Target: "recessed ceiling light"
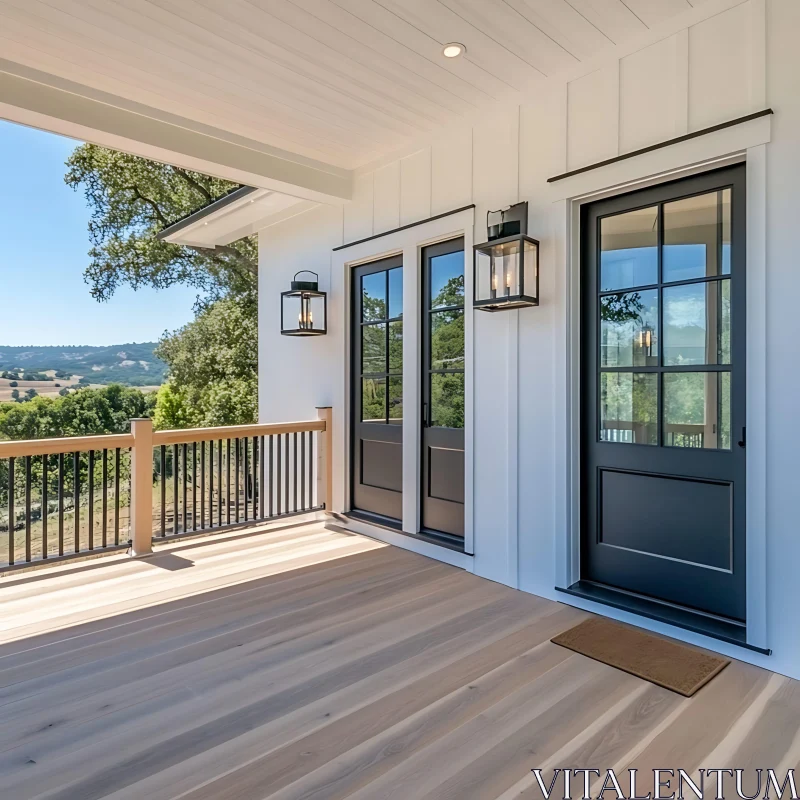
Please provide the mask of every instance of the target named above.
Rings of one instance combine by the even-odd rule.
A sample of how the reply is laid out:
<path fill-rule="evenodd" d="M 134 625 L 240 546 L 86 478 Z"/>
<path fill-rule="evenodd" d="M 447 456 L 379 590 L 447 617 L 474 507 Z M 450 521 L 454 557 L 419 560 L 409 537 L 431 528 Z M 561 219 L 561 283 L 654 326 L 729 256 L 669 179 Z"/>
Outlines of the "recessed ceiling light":
<path fill-rule="evenodd" d="M 456 58 L 462 55 L 466 52 L 466 47 L 462 44 L 454 42 L 453 43 L 449 43 L 444 46 L 442 52 L 445 57 L 450 58 Z"/>

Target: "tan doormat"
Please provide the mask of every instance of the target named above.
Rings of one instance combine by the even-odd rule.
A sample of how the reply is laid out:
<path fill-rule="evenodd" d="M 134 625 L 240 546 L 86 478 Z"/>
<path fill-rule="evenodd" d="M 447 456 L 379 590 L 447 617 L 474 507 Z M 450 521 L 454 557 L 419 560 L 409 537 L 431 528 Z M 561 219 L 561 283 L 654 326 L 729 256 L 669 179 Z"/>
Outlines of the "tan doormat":
<path fill-rule="evenodd" d="M 730 659 L 710 654 L 668 639 L 600 617 L 593 617 L 551 639 L 554 643 L 688 697 L 696 692 L 730 663 Z"/>

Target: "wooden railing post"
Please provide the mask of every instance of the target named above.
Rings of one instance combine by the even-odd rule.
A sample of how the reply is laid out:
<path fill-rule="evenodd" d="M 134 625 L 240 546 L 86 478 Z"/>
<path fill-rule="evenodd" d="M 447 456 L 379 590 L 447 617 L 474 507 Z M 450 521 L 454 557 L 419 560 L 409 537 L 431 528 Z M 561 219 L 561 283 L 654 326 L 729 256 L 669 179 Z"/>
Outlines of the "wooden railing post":
<path fill-rule="evenodd" d="M 141 556 L 152 553 L 153 474 L 153 428 L 151 419 L 143 418 L 131 420 L 131 431 L 133 435 L 133 445 L 131 449 L 131 483 L 130 516 L 132 546 L 130 555 Z"/>
<path fill-rule="evenodd" d="M 325 431 L 319 433 L 319 445 L 317 449 L 317 503 L 324 506 L 327 511 L 331 512 L 333 507 L 332 498 L 333 494 L 332 487 L 333 483 L 332 464 L 333 447 L 332 442 L 332 407 L 317 407 L 318 419 L 325 421 Z"/>

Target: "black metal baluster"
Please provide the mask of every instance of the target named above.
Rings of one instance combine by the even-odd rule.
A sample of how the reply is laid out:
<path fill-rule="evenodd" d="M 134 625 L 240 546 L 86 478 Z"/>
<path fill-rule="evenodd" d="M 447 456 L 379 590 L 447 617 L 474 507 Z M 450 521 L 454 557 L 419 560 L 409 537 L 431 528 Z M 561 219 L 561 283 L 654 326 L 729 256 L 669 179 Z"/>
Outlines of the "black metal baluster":
<path fill-rule="evenodd" d="M 253 519 L 258 519 L 258 459 L 259 455 L 258 450 L 258 436 L 253 436 L 253 478 L 251 482 L 253 486 Z"/>
<path fill-rule="evenodd" d="M 58 482 L 57 491 L 58 513 L 58 531 L 59 555 L 64 555 L 64 483 L 65 461 L 63 452 L 58 454 Z"/>
<path fill-rule="evenodd" d="M 222 526 L 223 513 L 222 508 L 222 501 L 223 495 L 222 486 L 223 448 L 222 439 L 219 439 L 217 445 L 217 486 L 218 502 L 217 507 L 218 527 Z"/>
<path fill-rule="evenodd" d="M 177 534 L 179 530 L 179 448 L 178 444 L 173 444 L 173 523 L 172 530 L 173 534 Z"/>
<path fill-rule="evenodd" d="M 114 537 L 115 545 L 119 545 L 120 510 L 120 483 L 121 461 L 121 448 L 115 448 L 115 486 L 114 490 L 115 494 Z"/>
<path fill-rule="evenodd" d="M 197 506 L 196 502 L 197 486 L 197 443 L 193 441 L 192 446 L 192 530 L 197 531 Z"/>
<path fill-rule="evenodd" d="M 208 514 L 209 528 L 214 528 L 213 515 L 213 510 L 214 506 L 213 501 L 214 477 L 214 441 L 208 441 L 208 473 L 209 477 L 208 488 Z"/>
<path fill-rule="evenodd" d="M 78 452 L 73 452 L 73 491 L 74 513 L 74 553 L 80 552 L 80 457 Z"/>
<path fill-rule="evenodd" d="M 247 522 L 249 518 L 249 437 L 244 437 L 243 442 L 243 467 L 244 515 L 244 521 Z"/>
<path fill-rule="evenodd" d="M 31 455 L 25 456 L 25 549 L 26 553 L 25 560 L 31 562 L 31 485 L 32 481 L 31 474 Z"/>
<path fill-rule="evenodd" d="M 108 483 L 108 450 L 103 448 L 102 455 L 102 513 L 101 536 L 102 546 L 104 549 L 107 545 L 107 516 L 108 510 L 107 505 Z"/>
<path fill-rule="evenodd" d="M 182 527 L 185 533 L 188 529 L 187 521 L 188 507 L 187 501 L 188 483 L 187 458 L 188 450 L 187 443 L 183 443 L 181 449 L 182 453 L 181 460 L 182 494 Z M 194 507 L 193 509 L 193 525 L 194 523 Z M 192 472 L 194 473 L 194 462 Z"/>
<path fill-rule="evenodd" d="M 230 526 L 231 518 L 230 490 L 231 478 L 231 441 L 229 437 L 226 441 L 226 524 Z"/>
<path fill-rule="evenodd" d="M 94 533 L 93 529 L 94 523 L 94 480 L 95 458 L 95 450 L 90 450 L 88 456 L 88 546 L 89 550 L 94 550 Z"/>
<path fill-rule="evenodd" d="M 284 489 L 285 495 L 285 504 L 284 509 L 285 513 L 289 513 L 290 497 L 290 452 L 289 435 L 288 431 L 285 435 L 285 454 L 284 452 L 285 464 Z"/>
<path fill-rule="evenodd" d="M 309 434 L 309 445 L 308 468 L 309 494 L 309 507 L 313 509 L 316 505 L 315 496 L 314 471 L 314 433 L 312 430 Z"/>
<path fill-rule="evenodd" d="M 42 458 L 42 493 L 41 497 L 42 513 L 42 558 L 46 559 L 48 555 L 48 477 L 49 457 L 46 453 Z"/>
<path fill-rule="evenodd" d="M 293 467 L 292 480 L 293 502 L 293 510 L 295 513 L 298 509 L 298 435 L 296 430 L 293 434 Z"/>
<path fill-rule="evenodd" d="M 12 566 L 15 562 L 15 538 L 14 534 L 15 516 L 14 498 L 15 490 L 15 457 L 9 458 L 8 475 L 9 486 L 8 501 L 8 524 L 9 546 L 8 564 Z"/>
<path fill-rule="evenodd" d="M 160 449 L 160 530 L 162 538 L 166 535 L 166 446 L 161 444 Z"/>
<path fill-rule="evenodd" d="M 200 478 L 199 486 L 200 494 L 200 525 L 201 529 L 205 529 L 205 493 L 204 489 L 205 485 L 206 457 L 206 451 L 205 442 L 200 442 L 201 459 Z"/>
<path fill-rule="evenodd" d="M 235 520 L 237 524 L 240 519 L 240 448 L 240 439 L 236 437 L 235 442 L 235 506 Z"/>
<path fill-rule="evenodd" d="M 305 510 L 309 507 L 306 502 L 305 458 L 306 456 L 306 433 L 302 431 L 300 441 L 301 448 L 300 471 L 300 494 L 302 509 Z"/>
<path fill-rule="evenodd" d="M 276 494 L 277 498 L 276 509 L 276 516 L 281 516 L 282 488 L 281 480 L 282 476 L 282 440 L 283 438 L 281 434 L 277 434 L 276 461 L 277 466 L 276 481 Z"/>
<path fill-rule="evenodd" d="M 265 487 L 265 463 L 266 457 L 264 436 L 260 436 L 260 443 L 259 482 L 259 491 L 258 495 L 259 499 L 259 518 L 264 519 L 264 501 Z"/>
<path fill-rule="evenodd" d="M 273 435 L 269 435 L 268 439 L 269 447 L 269 454 L 268 495 L 268 514 L 269 518 L 273 518 L 273 500 L 274 464 L 273 441 Z"/>

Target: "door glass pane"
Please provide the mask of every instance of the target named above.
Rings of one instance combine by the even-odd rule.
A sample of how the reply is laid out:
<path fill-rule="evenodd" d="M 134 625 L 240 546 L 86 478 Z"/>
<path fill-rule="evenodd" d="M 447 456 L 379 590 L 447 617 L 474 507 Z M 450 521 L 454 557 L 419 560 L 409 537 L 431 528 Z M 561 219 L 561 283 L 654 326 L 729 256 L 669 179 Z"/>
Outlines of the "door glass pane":
<path fill-rule="evenodd" d="M 713 449 L 730 449 L 730 373 L 702 372 L 683 372 L 664 374 L 664 444 L 668 446 Z"/>
<path fill-rule="evenodd" d="M 386 280 L 386 271 L 362 276 L 362 320 L 365 321 L 386 319 L 387 315 Z"/>
<path fill-rule="evenodd" d="M 726 189 L 721 192 L 721 211 L 722 219 L 721 223 L 722 233 L 722 237 L 721 274 L 731 274 L 731 189 Z"/>
<path fill-rule="evenodd" d="M 600 350 L 600 363 L 602 367 L 655 366 L 658 362 L 658 289 L 602 296 L 600 300 L 601 335 Z"/>
<path fill-rule="evenodd" d="M 465 348 L 464 341 L 464 310 L 455 310 L 435 312 L 431 314 L 431 368 L 435 370 L 450 369 L 463 369 Z"/>
<path fill-rule="evenodd" d="M 383 373 L 387 372 L 386 359 L 386 323 L 378 323 L 362 326 L 362 373 Z"/>
<path fill-rule="evenodd" d="M 395 318 L 401 317 L 403 312 L 403 274 L 402 267 L 392 269 L 388 271 L 389 288 L 389 318 Z"/>
<path fill-rule="evenodd" d="M 719 364 L 727 364 L 731 363 L 731 283 L 728 279 L 719 282 L 717 291 L 718 295 L 719 313 Z"/>
<path fill-rule="evenodd" d="M 389 379 L 389 401 L 388 410 L 390 423 L 397 423 L 402 422 L 403 416 L 402 377 L 391 376 Z"/>
<path fill-rule="evenodd" d="M 452 306 L 463 306 L 464 300 L 464 254 L 462 250 L 444 255 L 433 257 L 430 261 L 430 309 Z"/>
<path fill-rule="evenodd" d="M 389 322 L 389 372 L 394 373 L 402 373 L 403 355 L 403 324 L 402 320 Z"/>
<path fill-rule="evenodd" d="M 658 283 L 658 206 L 648 208 L 608 217 L 601 219 L 600 291 L 611 291 Z"/>
<path fill-rule="evenodd" d="M 447 374 L 433 373 L 431 377 L 431 427 L 464 428 L 464 373 Z"/>
<path fill-rule="evenodd" d="M 367 422 L 373 422 L 386 423 L 386 378 L 362 378 L 362 421 Z"/>
<path fill-rule="evenodd" d="M 731 193 L 729 189 L 709 193 L 664 204 L 663 281 L 668 282 L 712 276 L 730 273 L 730 233 Z"/>
<path fill-rule="evenodd" d="M 664 312 L 664 361 L 666 365 L 694 365 L 730 363 L 730 279 L 720 281 L 683 285 L 665 288 L 663 292 Z"/>
<path fill-rule="evenodd" d="M 605 372 L 600 374 L 600 440 L 605 441 L 653 445 L 657 444 L 657 375 L 653 373 L 631 373 Z"/>
<path fill-rule="evenodd" d="M 719 374 L 719 395 L 720 399 L 719 408 L 719 421 L 720 429 L 718 443 L 719 449 L 730 450 L 731 446 L 731 372 L 723 372 Z"/>

